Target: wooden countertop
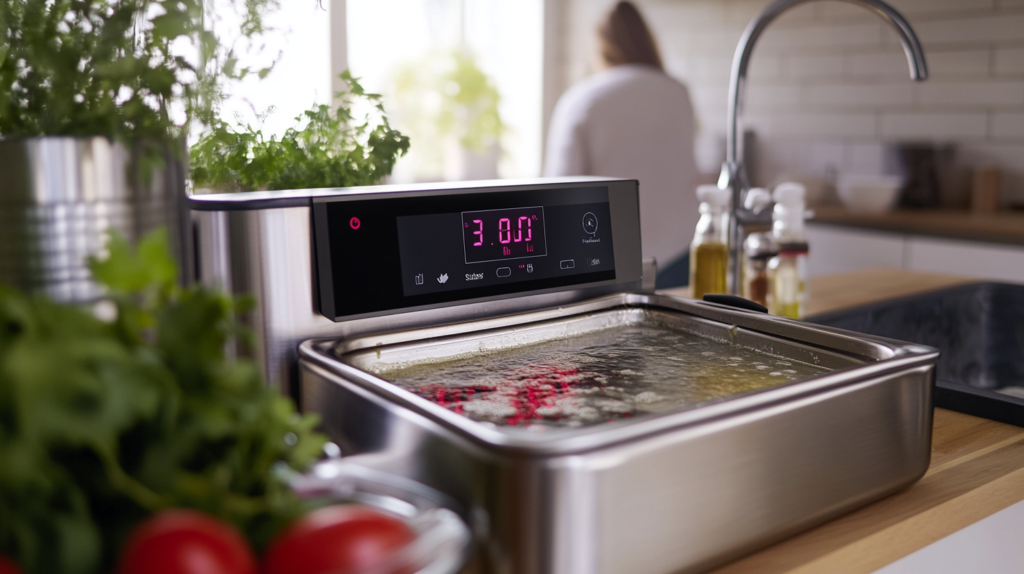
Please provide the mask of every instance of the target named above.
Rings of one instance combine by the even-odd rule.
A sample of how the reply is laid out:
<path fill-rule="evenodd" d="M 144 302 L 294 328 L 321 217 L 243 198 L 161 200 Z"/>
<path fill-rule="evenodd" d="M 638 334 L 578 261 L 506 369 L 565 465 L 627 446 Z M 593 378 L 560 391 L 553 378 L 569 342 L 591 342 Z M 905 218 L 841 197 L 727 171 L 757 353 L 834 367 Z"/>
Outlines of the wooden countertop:
<path fill-rule="evenodd" d="M 877 214 L 851 213 L 841 207 L 822 206 L 814 208 L 815 216 L 808 223 L 815 224 L 826 224 L 946 238 L 971 240 L 1024 246 L 1024 213 L 1014 212 L 1002 212 L 991 214 L 977 214 L 964 210 L 899 210 Z"/>
<path fill-rule="evenodd" d="M 935 409 L 931 465 L 923 478 L 908 489 L 762 550 L 716 570 L 716 574 L 756 574 L 837 572 L 864 573 L 872 572 L 1024 499 L 1024 429 L 942 409 Z M 811 279 L 811 313 L 819 313 L 878 300 L 964 283 L 969 279 L 894 270 L 871 270 Z M 666 292 L 686 296 L 686 289 Z"/>

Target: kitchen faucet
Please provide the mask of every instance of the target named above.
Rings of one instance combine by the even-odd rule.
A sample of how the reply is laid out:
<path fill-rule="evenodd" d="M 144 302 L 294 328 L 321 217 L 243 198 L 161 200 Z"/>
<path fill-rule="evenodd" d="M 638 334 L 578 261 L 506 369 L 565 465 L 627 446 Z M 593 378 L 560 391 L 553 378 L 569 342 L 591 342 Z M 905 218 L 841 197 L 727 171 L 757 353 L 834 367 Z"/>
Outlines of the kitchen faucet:
<path fill-rule="evenodd" d="M 820 0 L 778 0 L 766 8 L 749 24 L 739 42 L 732 63 L 729 91 L 726 144 L 726 157 L 718 182 L 719 189 L 732 189 L 732 199 L 729 238 L 731 250 L 733 278 L 731 290 L 734 295 L 740 294 L 741 276 L 742 237 L 741 224 L 770 224 L 770 210 L 756 211 L 744 207 L 742 203 L 749 187 L 743 156 L 743 133 L 738 126 L 742 100 L 746 83 L 749 61 L 755 44 L 761 34 L 770 23 L 789 8 Z M 877 14 L 895 29 L 899 37 L 909 64 L 911 80 L 922 81 L 929 77 L 922 47 L 909 23 L 893 8 L 880 0 L 839 0 L 861 6 Z"/>

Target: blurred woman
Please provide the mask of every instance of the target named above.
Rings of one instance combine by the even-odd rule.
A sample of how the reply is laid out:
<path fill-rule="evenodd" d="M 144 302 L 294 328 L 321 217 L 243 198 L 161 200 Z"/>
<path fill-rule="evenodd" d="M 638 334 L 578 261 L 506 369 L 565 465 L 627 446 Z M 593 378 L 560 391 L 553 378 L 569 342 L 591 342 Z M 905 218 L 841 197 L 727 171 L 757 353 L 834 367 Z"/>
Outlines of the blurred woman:
<path fill-rule="evenodd" d="M 658 288 L 688 284 L 688 250 L 699 214 L 695 193 L 697 171 L 694 158 L 694 115 L 687 87 L 666 74 L 654 39 L 636 7 L 631 2 L 621 1 L 614 6 L 598 27 L 599 72 L 576 84 L 561 97 L 554 111 L 548 136 L 544 174 L 549 176 L 595 175 L 639 180 L 643 256 L 656 256 L 659 265 Z"/>

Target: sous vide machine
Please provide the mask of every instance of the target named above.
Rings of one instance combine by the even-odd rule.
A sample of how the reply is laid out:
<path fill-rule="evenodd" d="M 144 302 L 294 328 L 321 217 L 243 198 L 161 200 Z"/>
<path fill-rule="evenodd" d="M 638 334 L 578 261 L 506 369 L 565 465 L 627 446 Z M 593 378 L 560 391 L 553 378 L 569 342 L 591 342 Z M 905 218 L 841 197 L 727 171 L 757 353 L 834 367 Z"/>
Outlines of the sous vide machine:
<path fill-rule="evenodd" d="M 203 281 L 254 294 L 259 302 L 251 320 L 263 342 L 255 351 L 269 376 L 299 396 L 303 410 L 321 413 L 324 430 L 359 464 L 421 482 L 457 500 L 477 539 L 467 570 L 500 573 L 660 573 L 705 570 L 908 486 L 921 476 L 929 465 L 935 350 L 725 306 L 643 292 L 637 182 L 625 180 L 575 178 L 193 196 L 192 201 L 200 248 L 198 267 Z"/>

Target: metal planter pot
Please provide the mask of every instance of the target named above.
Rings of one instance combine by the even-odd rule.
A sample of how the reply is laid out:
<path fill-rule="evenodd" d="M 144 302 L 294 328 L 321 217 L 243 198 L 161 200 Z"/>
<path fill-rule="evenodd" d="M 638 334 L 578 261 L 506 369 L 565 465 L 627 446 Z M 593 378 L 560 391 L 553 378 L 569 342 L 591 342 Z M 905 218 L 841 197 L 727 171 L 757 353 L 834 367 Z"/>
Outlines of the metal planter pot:
<path fill-rule="evenodd" d="M 181 265 L 183 282 L 192 276 L 192 233 L 184 203 L 186 168 L 183 159 L 165 147 L 163 168 L 154 169 L 146 178 L 137 159 L 140 153 L 102 137 L 72 137 L 52 136 L 0 140 L 0 281 L 28 291 L 41 292 L 61 301 L 90 301 L 102 295 L 102 289 L 91 280 L 87 265 L 88 256 L 102 254 L 111 231 L 118 231 L 131 241 L 160 226 L 167 226 L 173 251 Z"/>

